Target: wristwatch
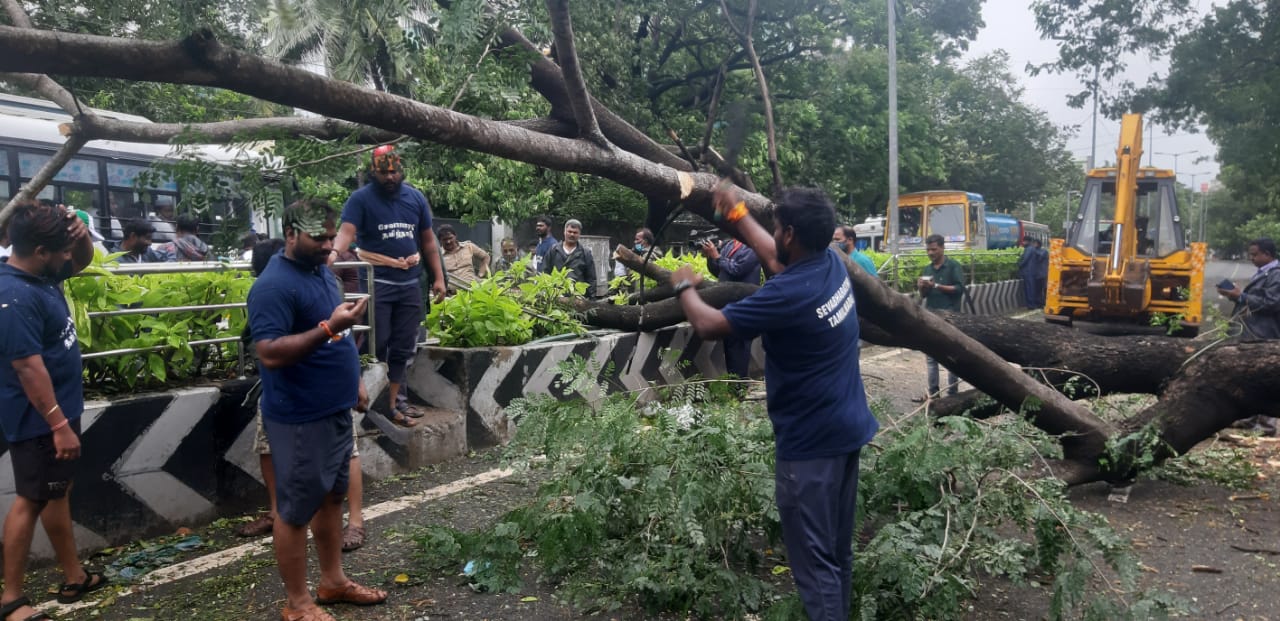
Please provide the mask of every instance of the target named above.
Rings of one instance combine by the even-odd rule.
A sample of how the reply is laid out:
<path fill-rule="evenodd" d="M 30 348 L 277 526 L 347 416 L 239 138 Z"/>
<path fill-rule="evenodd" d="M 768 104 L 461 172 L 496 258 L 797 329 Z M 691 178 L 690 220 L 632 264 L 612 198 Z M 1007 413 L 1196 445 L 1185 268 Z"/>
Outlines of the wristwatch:
<path fill-rule="evenodd" d="M 682 292 L 694 286 L 693 283 L 686 278 L 675 283 L 673 286 L 674 297 L 679 297 Z"/>

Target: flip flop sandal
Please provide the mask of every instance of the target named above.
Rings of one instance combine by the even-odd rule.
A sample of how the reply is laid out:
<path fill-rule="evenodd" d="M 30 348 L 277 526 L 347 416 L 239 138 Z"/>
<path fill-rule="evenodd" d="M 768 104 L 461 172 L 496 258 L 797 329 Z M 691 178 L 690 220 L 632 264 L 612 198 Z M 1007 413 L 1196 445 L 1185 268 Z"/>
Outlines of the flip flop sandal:
<path fill-rule="evenodd" d="M 70 583 L 64 584 L 59 587 L 59 593 L 56 599 L 61 604 L 69 604 L 77 602 L 85 595 L 106 586 L 108 579 L 102 573 L 92 572 L 85 569 L 86 576 L 83 582 L 79 584 Z"/>
<path fill-rule="evenodd" d="M 402 413 L 398 411 L 395 411 L 394 416 L 389 418 L 392 423 L 398 426 L 406 428 L 412 428 L 417 426 L 418 422 L 417 420 L 406 416 Z"/>
<path fill-rule="evenodd" d="M 342 545 L 341 550 L 344 552 L 350 552 L 358 549 L 365 544 L 366 532 L 362 526 L 353 526 L 349 524 L 344 529 L 342 535 Z"/>
<path fill-rule="evenodd" d="M 397 411 L 404 415 L 414 419 L 424 417 L 426 412 L 416 406 L 409 404 L 403 404 L 398 407 Z"/>
<path fill-rule="evenodd" d="M 0 621 L 10 621 L 9 618 L 14 612 L 23 607 L 32 605 L 30 601 L 26 596 L 21 596 L 13 601 L 0 607 Z M 36 613 L 25 618 L 19 621 L 50 621 L 51 619 L 46 613 L 37 611 Z"/>

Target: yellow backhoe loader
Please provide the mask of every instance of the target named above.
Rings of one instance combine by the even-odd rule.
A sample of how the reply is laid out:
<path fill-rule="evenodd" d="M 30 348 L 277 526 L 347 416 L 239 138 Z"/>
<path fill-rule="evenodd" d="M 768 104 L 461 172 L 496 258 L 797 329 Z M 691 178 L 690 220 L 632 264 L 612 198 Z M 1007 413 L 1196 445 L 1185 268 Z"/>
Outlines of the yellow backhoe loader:
<path fill-rule="evenodd" d="M 1123 117 L 1115 167 L 1089 170 L 1081 201 L 1065 239 L 1051 239 L 1045 311 L 1046 321 L 1068 325 L 1081 322 L 1102 333 L 1130 333 L 1173 328 L 1176 335 L 1195 336 L 1202 320 L 1202 297 L 1206 249 L 1204 243 L 1187 243 L 1176 201 L 1177 179 L 1173 171 L 1140 166 L 1142 151 L 1142 116 L 1130 113 Z"/>

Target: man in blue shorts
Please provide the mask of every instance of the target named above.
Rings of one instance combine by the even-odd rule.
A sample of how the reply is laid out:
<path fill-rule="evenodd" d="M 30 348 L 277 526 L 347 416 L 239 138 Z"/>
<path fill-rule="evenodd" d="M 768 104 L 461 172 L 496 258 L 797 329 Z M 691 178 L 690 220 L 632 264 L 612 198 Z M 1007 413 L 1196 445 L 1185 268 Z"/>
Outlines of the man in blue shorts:
<path fill-rule="evenodd" d="M 84 222 L 62 207 L 29 202 L 17 205 L 8 225 L 13 254 L 0 264 L 0 393 L 0 418 L 12 463 L 16 496 L 3 525 L 4 589 L 0 601 L 0 621 L 49 619 L 32 608 L 23 593 L 23 578 L 37 519 L 41 520 L 67 582 L 59 590 L 58 601 L 69 603 L 106 584 L 103 574 L 87 572 L 78 561 L 68 496 L 80 452 L 80 418 L 83 412 L 82 365 L 75 326 L 62 291 L 62 282 L 87 266 L 93 258 L 92 243 Z"/>
<path fill-rule="evenodd" d="M 432 288 L 437 301 L 444 300 L 446 283 L 429 205 L 422 193 L 404 182 L 404 166 L 393 145 L 382 145 L 372 152 L 370 182 L 350 196 L 343 208 L 339 233 L 333 248 L 338 252 L 346 251 L 355 240 L 360 258 L 374 265 L 375 296 L 376 357 L 388 366 L 388 390 L 392 421 L 401 426 L 412 427 L 424 412 L 400 398 L 408 364 L 415 352 L 420 325 L 425 317 L 420 280 L 423 261 L 430 268 L 433 279 Z"/>
<path fill-rule="evenodd" d="M 317 604 L 344 603 L 367 605 L 384 603 L 387 593 L 355 583 L 345 576 L 341 566 L 342 522 L 341 508 L 348 484 L 348 469 L 352 451 L 352 408 L 364 412 L 369 401 L 360 377 L 360 364 L 351 329 L 366 312 L 367 297 L 355 302 L 344 302 L 336 279 L 327 266 L 336 233 L 336 213 L 326 202 L 308 199 L 289 205 L 282 217 L 287 246 L 271 260 L 252 286 L 248 298 L 249 325 L 259 359 L 262 387 L 260 406 L 276 478 L 277 516 L 273 529 L 273 543 L 288 602 L 282 613 L 283 621 L 333 621 Z M 308 525 L 315 538 L 321 571 L 316 600 L 312 599 L 307 585 L 306 546 Z"/>
<path fill-rule="evenodd" d="M 729 232 L 748 243 L 773 276 L 755 294 L 718 310 L 702 301 L 695 288 L 702 279 L 687 265 L 673 275 L 674 289 L 687 319 L 701 338 L 762 338 L 766 355 L 765 374 L 768 410 L 776 438 L 775 493 L 790 567 L 808 617 L 815 621 L 845 621 L 849 617 L 852 583 L 852 541 L 860 448 L 873 438 L 879 426 L 868 406 L 859 366 L 859 328 L 852 288 L 843 260 L 828 246 L 836 220 L 833 205 L 819 189 L 787 188 L 775 204 L 773 237 L 750 217 L 732 189 L 719 189 L 715 197 L 716 209 Z"/>

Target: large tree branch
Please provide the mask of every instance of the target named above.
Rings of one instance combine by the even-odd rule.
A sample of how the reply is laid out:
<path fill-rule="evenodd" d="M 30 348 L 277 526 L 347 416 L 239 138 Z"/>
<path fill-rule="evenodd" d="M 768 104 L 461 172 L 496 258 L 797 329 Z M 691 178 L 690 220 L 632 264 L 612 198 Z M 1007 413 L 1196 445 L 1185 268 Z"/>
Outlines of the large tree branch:
<path fill-rule="evenodd" d="M 17 203 L 30 200 L 40 193 L 70 159 L 87 141 L 78 130 L 73 129 L 63 133 L 69 137 L 55 154 L 0 210 L 0 231 L 4 231 Z M 9 80 L 28 87 L 57 104 L 75 119 L 82 117 L 79 104 L 71 93 L 46 75 L 31 74 L 24 73 L 4 76 Z M 34 29 L 29 16 L 17 0 L 3 0 L 4 9 L 15 26 L 24 29 Z"/>
<path fill-rule="evenodd" d="M 227 48 L 203 32 L 179 42 L 132 41 L 87 35 L 25 30 L 0 26 L 0 71 L 29 71 L 220 87 L 275 102 L 449 146 L 463 148 L 559 170 L 595 174 L 651 196 L 684 201 L 687 208 L 705 217 L 711 217 L 710 198 L 718 179 L 713 175 L 674 170 L 627 151 L 603 152 L 582 142 L 541 134 L 506 123 L 482 119 L 353 85 Z M 769 200 L 753 194 L 746 200 L 757 212 L 766 209 Z M 667 154 L 680 168 L 689 169 L 689 163 Z"/>
<path fill-rule="evenodd" d="M 568 140 L 462 114 L 367 89 L 225 48 L 204 32 L 177 43 L 123 41 L 110 38 L 0 27 L 0 71 L 25 71 L 216 86 L 282 104 L 439 143 L 560 170 L 591 174 L 612 180 L 651 196 L 683 201 L 688 210 L 712 221 L 711 197 L 719 179 L 715 175 L 677 171 L 624 151 L 605 152 L 576 140 Z M 1112 430 L 1086 410 L 1021 373 L 935 315 L 924 311 L 848 262 L 857 295 L 859 314 L 893 334 L 905 334 L 914 347 L 961 371 L 965 379 L 1010 407 L 1017 409 L 1029 398 L 1041 401 L 1031 420 L 1048 432 L 1067 435 L 1063 448 L 1069 456 L 1092 448 L 1095 456 Z M 772 219 L 768 200 L 757 194 L 743 196 L 754 216 L 768 223 Z"/>
<path fill-rule="evenodd" d="M 498 34 L 498 39 L 505 46 L 523 50 L 530 62 L 530 85 L 552 105 L 552 117 L 563 122 L 574 122 L 572 115 L 560 113 L 568 107 L 564 78 L 560 68 L 543 54 L 535 45 L 514 28 L 505 27 Z M 692 171 L 693 167 L 614 113 L 607 107 L 592 98 L 593 109 L 602 132 L 614 145 L 647 160 L 681 171 Z"/>
<path fill-rule="evenodd" d="M 121 120 L 95 115 L 81 119 L 82 132 L 91 140 L 111 140 L 146 143 L 169 143 L 181 138 L 182 142 L 199 143 L 224 143 L 292 137 L 309 137 L 324 140 L 337 140 L 351 138 L 362 144 L 380 144 L 399 139 L 402 134 L 328 118 L 280 117 L 247 119 L 195 124 L 165 123 L 145 123 Z"/>
<path fill-rule="evenodd" d="M 568 7 L 568 0 L 547 0 L 547 4 L 559 63 L 572 110 L 582 138 L 587 140 L 602 148 L 609 148 L 609 144 L 598 125 L 592 101 L 583 76 L 577 52 L 573 33 L 572 22 Z"/>
<path fill-rule="evenodd" d="M 775 195 L 780 192 L 783 186 L 778 161 L 775 129 L 772 105 L 765 73 L 755 50 L 752 33 L 757 6 L 757 0 L 750 0 L 745 29 L 739 29 L 732 18 L 725 0 L 719 0 L 727 21 L 730 27 L 739 37 L 752 65 L 761 93 L 765 113 L 768 160 L 773 180 L 773 191 Z"/>

